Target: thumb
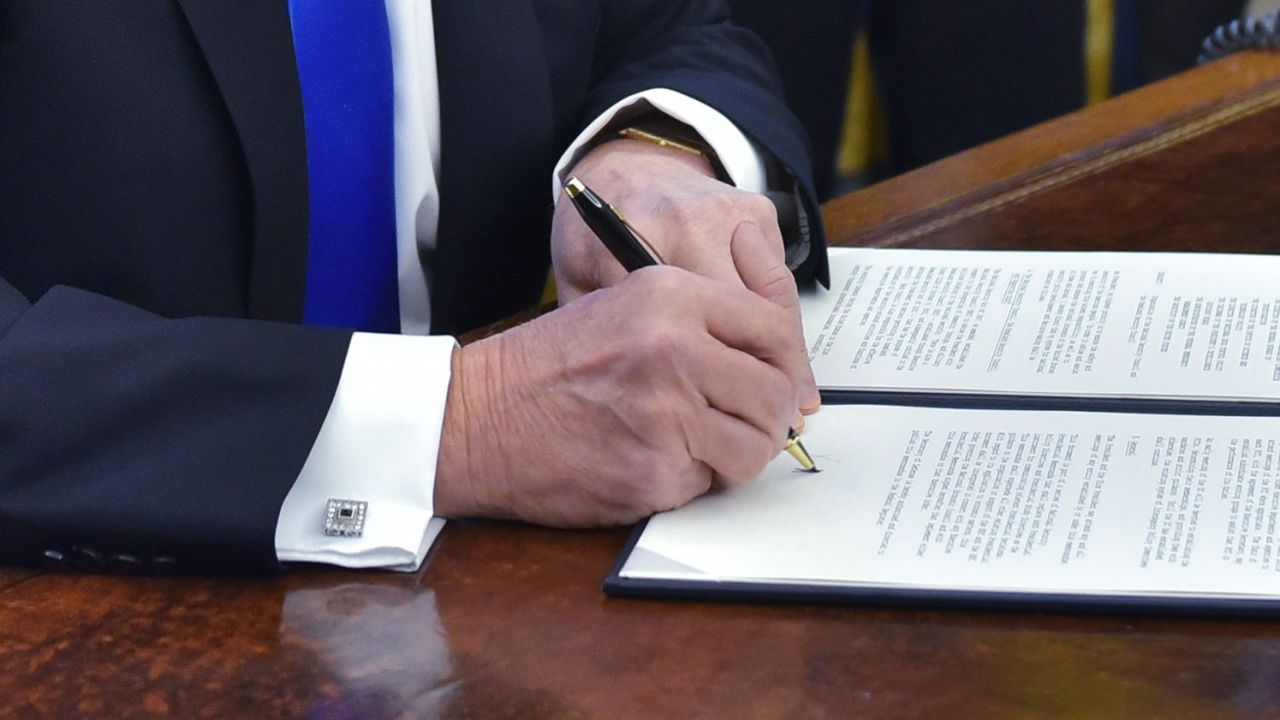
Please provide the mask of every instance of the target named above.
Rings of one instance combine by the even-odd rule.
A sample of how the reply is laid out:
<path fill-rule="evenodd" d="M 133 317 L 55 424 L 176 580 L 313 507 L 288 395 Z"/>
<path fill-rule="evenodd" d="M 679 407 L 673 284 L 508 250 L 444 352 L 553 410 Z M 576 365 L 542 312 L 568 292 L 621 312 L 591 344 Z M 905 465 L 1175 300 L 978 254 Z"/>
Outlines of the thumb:
<path fill-rule="evenodd" d="M 785 264 L 784 252 L 780 235 L 771 238 L 766 236 L 759 226 L 751 222 L 742 222 L 735 229 L 731 242 L 731 254 L 738 273 L 747 288 L 784 308 L 798 310 L 799 305 L 798 292 L 791 273 Z"/>
<path fill-rule="evenodd" d="M 735 229 L 731 242 L 731 254 L 736 268 L 745 286 L 757 294 L 790 311 L 797 330 L 798 344 L 794 351 L 806 360 L 797 364 L 805 369 L 804 377 L 800 379 L 799 397 L 801 410 L 807 413 L 815 411 L 821 403 L 811 367 L 807 360 L 807 348 L 804 343 L 797 285 L 791 272 L 786 266 L 784 249 L 780 233 L 776 228 L 771 228 L 768 236 L 756 223 L 742 222 Z"/>

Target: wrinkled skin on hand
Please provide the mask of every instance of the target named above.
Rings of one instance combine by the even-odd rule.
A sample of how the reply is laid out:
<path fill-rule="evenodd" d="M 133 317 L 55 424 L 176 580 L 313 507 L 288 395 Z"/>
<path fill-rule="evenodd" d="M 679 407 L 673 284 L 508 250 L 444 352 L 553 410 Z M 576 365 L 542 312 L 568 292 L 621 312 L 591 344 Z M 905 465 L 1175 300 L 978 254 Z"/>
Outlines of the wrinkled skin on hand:
<path fill-rule="evenodd" d="M 575 166 L 572 173 L 621 211 L 670 264 L 737 287 L 745 287 L 791 312 L 798 332 L 800 325 L 799 302 L 795 280 L 786 266 L 783 243 L 774 206 L 762 195 L 746 192 L 716 180 L 707 160 L 686 152 L 661 148 L 643 141 L 615 140 L 596 147 Z M 557 204 L 552 231 L 552 258 L 561 304 L 567 304 L 593 290 L 617 284 L 627 273 L 585 225 L 569 201 Z M 811 371 L 798 378 L 801 410 L 809 414 L 821 404 Z M 802 334 L 792 351 L 798 358 L 808 358 Z M 803 419 L 796 417 L 797 428 Z"/>
<path fill-rule="evenodd" d="M 791 351 L 802 340 L 790 311 L 750 291 L 672 267 L 647 268 L 531 322 L 456 351 L 437 474 L 436 511 L 440 515 L 505 517 L 558 526 L 587 526 L 625 523 L 684 504 L 716 483 L 735 484 L 754 478 L 784 445 L 787 423 L 798 408 L 797 388 L 809 365 Z"/>
<path fill-rule="evenodd" d="M 716 181 L 705 158 L 639 141 L 617 140 L 598 146 L 579 162 L 572 172 L 616 206 L 661 254 L 669 267 L 646 268 L 628 275 L 567 202 L 559 202 L 553 222 L 552 254 L 562 308 L 549 315 L 456 351 L 437 472 L 435 508 L 439 515 L 504 517 L 557 526 L 589 526 L 627 523 L 684 504 L 716 484 L 731 485 L 754 479 L 784 445 L 788 423 L 798 427 L 820 403 L 801 330 L 797 287 L 787 267 L 775 211 L 766 198 Z"/>

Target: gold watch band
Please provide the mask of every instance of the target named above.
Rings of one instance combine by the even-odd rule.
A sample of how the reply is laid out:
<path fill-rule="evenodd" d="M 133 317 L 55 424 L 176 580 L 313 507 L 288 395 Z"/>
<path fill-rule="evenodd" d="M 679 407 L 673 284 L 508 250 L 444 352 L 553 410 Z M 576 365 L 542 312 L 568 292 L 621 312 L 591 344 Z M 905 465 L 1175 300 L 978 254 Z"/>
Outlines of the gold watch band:
<path fill-rule="evenodd" d="M 618 137 L 646 142 L 662 147 L 700 156 L 708 161 L 717 179 L 727 183 L 733 184 L 728 172 L 713 149 L 698 137 L 682 136 L 678 138 L 672 137 L 673 133 L 665 133 L 659 134 L 651 129 L 632 125 L 623 128 L 617 132 Z"/>
<path fill-rule="evenodd" d="M 708 161 L 717 179 L 730 185 L 734 184 L 725 167 L 713 149 L 689 126 L 668 117 L 649 115 L 617 131 L 615 137 L 647 142 L 662 147 L 700 156 Z M 765 195 L 774 204 L 786 248 L 788 267 L 795 269 L 805 262 L 809 256 L 810 242 L 809 222 L 797 184 L 793 177 L 790 181 L 791 191 L 765 191 Z"/>
<path fill-rule="evenodd" d="M 661 147 L 674 149 L 707 158 L 708 153 L 701 148 L 676 140 L 664 137 L 636 127 L 626 127 L 619 131 L 617 135 L 628 139 L 639 140 L 652 143 Z"/>

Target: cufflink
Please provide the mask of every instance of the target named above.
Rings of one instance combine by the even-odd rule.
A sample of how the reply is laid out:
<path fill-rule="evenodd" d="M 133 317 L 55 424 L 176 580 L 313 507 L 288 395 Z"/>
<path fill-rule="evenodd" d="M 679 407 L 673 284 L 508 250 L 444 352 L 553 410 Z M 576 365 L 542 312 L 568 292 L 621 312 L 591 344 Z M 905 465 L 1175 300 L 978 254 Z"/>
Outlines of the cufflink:
<path fill-rule="evenodd" d="M 327 503 L 324 524 L 324 532 L 326 536 L 362 538 L 367 506 L 367 502 L 332 498 Z"/>

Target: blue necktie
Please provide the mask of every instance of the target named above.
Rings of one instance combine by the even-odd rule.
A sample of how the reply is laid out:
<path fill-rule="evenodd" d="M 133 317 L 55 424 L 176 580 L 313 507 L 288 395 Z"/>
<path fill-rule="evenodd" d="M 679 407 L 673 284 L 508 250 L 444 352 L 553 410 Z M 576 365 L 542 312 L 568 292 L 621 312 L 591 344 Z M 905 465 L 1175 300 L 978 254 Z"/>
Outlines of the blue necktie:
<path fill-rule="evenodd" d="M 383 0 L 288 0 L 303 105 L 307 147 L 309 190 L 309 245 L 304 316 L 306 324 L 340 326 L 378 332 L 399 332 L 399 305 L 397 279 L 394 190 L 393 78 L 388 23 Z"/>

